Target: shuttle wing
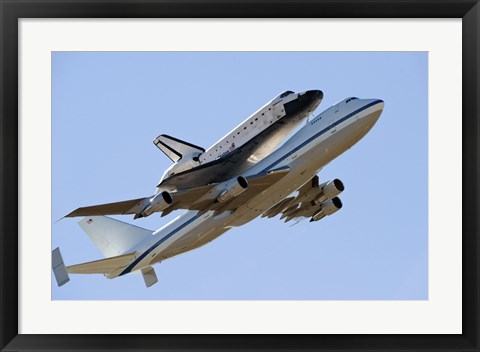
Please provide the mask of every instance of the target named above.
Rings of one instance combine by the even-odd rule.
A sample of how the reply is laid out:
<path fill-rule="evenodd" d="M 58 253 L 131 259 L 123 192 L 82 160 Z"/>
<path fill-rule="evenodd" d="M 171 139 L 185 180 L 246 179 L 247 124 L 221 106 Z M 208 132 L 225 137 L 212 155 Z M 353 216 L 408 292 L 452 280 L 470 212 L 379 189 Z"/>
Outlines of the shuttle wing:
<path fill-rule="evenodd" d="M 223 203 L 218 202 L 217 198 L 224 189 L 225 182 L 211 184 L 200 187 L 186 189 L 171 193 L 172 203 L 160 213 L 164 216 L 176 210 L 181 209 L 205 211 L 214 210 L 219 212 L 235 209 L 277 182 L 289 172 L 290 167 L 271 170 L 267 172 L 246 177 L 248 186 L 246 190 L 237 196 Z M 78 208 L 65 216 L 66 217 L 112 215 L 139 214 L 150 204 L 150 200 L 154 197 L 148 197 L 118 202 Z"/>

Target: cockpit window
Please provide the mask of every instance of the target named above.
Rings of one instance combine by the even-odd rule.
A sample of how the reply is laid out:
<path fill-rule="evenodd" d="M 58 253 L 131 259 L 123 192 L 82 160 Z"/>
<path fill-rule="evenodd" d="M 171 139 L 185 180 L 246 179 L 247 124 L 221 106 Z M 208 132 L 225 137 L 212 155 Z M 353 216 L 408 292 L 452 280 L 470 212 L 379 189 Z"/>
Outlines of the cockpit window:
<path fill-rule="evenodd" d="M 349 103 L 350 101 L 358 99 L 357 97 L 350 97 L 352 98 L 348 98 L 346 101 L 346 103 Z"/>
<path fill-rule="evenodd" d="M 280 98 L 283 98 L 289 95 L 295 93 L 291 91 L 287 91 L 283 93 L 280 95 Z"/>

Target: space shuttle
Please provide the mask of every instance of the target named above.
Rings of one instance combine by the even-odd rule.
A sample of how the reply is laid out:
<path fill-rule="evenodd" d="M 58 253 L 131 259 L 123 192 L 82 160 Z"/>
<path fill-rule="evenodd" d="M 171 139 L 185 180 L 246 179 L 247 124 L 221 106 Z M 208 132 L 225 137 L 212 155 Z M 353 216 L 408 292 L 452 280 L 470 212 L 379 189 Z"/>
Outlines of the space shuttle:
<path fill-rule="evenodd" d="M 286 137 L 300 125 L 305 122 L 308 117 L 319 105 L 323 97 L 323 92 L 319 90 L 311 90 L 298 93 L 291 91 L 286 91 L 280 94 L 259 109 L 207 149 L 164 134 L 160 135 L 154 140 L 154 144 L 168 157 L 175 163 L 165 171 L 157 186 L 157 193 L 165 191 L 169 192 L 198 187 L 227 180 L 241 173 L 254 165 L 270 154 L 284 141 Z"/>

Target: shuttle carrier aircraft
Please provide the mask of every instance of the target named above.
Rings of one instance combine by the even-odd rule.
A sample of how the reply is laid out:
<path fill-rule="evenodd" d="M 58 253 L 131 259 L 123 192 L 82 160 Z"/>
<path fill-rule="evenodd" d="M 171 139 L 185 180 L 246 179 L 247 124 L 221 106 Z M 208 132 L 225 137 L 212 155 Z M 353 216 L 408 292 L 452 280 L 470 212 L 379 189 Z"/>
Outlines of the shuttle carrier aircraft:
<path fill-rule="evenodd" d="M 352 97 L 341 101 L 310 120 L 291 137 L 280 146 L 282 139 L 307 118 L 320 102 L 323 96 L 321 91 L 315 90 L 296 94 L 290 91 L 283 93 L 262 108 L 207 150 L 165 135 L 160 136 L 153 142 L 176 163 L 164 173 L 153 196 L 120 202 L 80 208 L 67 215 L 67 217 L 84 216 L 78 223 L 107 258 L 77 265 L 65 266 L 58 247 L 52 253 L 52 264 L 54 273 L 59 287 L 69 281 L 69 274 L 102 274 L 111 279 L 134 272 L 141 272 L 147 288 L 158 282 L 153 265 L 172 257 L 199 247 L 213 240 L 230 229 L 244 224 L 260 216 L 269 218 L 278 216 L 285 221 L 308 218 L 315 222 L 338 211 L 343 206 L 338 196 L 344 189 L 343 183 L 338 179 L 320 183 L 317 173 L 328 163 L 351 147 L 367 134 L 379 118 L 384 108 L 384 102 L 379 99 L 360 99 Z M 155 232 L 103 216 L 115 214 L 132 214 L 136 218 L 148 216 L 156 212 L 164 214 L 179 209 L 188 210 Z M 245 132 L 251 126 L 250 133 Z"/>

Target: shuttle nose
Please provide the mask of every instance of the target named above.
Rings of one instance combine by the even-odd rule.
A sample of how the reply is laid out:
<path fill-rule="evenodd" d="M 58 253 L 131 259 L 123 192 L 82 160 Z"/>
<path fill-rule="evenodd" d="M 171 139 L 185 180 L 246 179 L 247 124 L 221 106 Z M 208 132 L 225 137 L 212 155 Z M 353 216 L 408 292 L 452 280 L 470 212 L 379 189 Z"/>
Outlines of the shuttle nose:
<path fill-rule="evenodd" d="M 319 90 L 310 90 L 298 94 L 297 98 L 289 102 L 284 105 L 286 114 L 294 114 L 302 112 L 310 112 L 316 109 L 316 108 L 320 103 L 323 97 L 323 92 Z"/>
<path fill-rule="evenodd" d="M 302 92 L 298 94 L 298 99 L 300 102 L 309 100 L 312 101 L 319 100 L 323 99 L 323 92 L 320 90 L 310 90 L 308 91 Z"/>

